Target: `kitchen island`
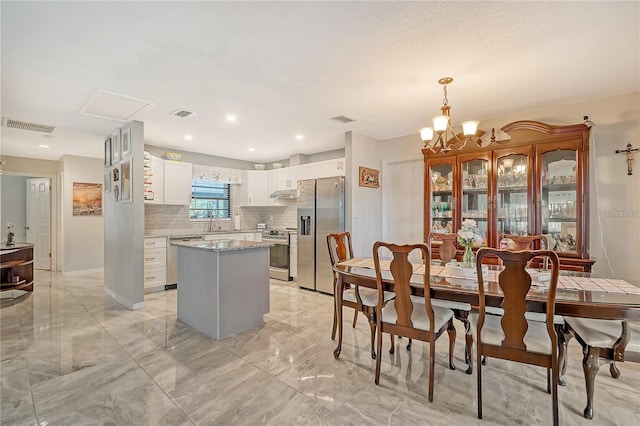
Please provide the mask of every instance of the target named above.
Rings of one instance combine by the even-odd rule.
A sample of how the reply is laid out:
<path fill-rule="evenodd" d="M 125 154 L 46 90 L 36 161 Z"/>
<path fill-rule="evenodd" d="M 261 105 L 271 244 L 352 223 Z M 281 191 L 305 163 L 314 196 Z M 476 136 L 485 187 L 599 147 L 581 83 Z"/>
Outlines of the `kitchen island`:
<path fill-rule="evenodd" d="M 270 311 L 269 277 L 269 244 L 259 242 L 224 239 L 219 240 L 179 242 L 172 243 L 178 248 L 177 317 L 182 321 L 217 340 L 260 326 L 263 322 L 263 315 Z"/>

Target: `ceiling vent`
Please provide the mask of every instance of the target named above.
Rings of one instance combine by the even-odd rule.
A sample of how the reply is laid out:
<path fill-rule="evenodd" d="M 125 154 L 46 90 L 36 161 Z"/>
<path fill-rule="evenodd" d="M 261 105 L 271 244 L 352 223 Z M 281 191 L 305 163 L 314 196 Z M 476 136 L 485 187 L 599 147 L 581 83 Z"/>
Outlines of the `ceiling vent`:
<path fill-rule="evenodd" d="M 355 120 L 345 116 L 341 115 L 340 116 L 332 117 L 331 119 L 342 123 L 344 124 L 349 123 L 355 121 Z"/>
<path fill-rule="evenodd" d="M 3 120 L 3 125 L 8 128 L 16 128 L 14 129 L 33 131 L 47 134 L 51 134 L 56 130 L 55 126 L 46 125 L 42 124 L 20 121 L 5 117 Z"/>
<path fill-rule="evenodd" d="M 198 113 L 182 109 L 178 109 L 171 114 L 173 115 L 182 118 L 188 118 L 193 116 L 197 114 Z"/>

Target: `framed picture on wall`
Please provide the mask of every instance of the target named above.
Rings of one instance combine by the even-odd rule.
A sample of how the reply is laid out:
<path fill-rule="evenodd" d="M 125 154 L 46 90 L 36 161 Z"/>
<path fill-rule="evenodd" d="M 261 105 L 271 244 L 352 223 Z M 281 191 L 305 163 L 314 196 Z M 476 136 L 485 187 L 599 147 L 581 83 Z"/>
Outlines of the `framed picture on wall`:
<path fill-rule="evenodd" d="M 111 166 L 111 138 L 107 137 L 104 142 L 104 166 L 107 167 Z"/>
<path fill-rule="evenodd" d="M 379 172 L 378 170 L 360 166 L 359 169 L 359 186 L 363 187 L 378 188 L 380 184 L 379 179 Z"/>
<path fill-rule="evenodd" d="M 131 155 L 131 127 L 121 131 L 121 159 L 125 159 Z"/>
<path fill-rule="evenodd" d="M 120 166 L 120 170 L 121 188 L 120 190 L 121 194 L 121 202 L 132 202 L 132 166 L 131 159 L 122 162 Z"/>
<path fill-rule="evenodd" d="M 111 190 L 111 174 L 110 170 L 108 170 L 104 173 L 103 186 L 105 192 L 110 192 Z"/>
<path fill-rule="evenodd" d="M 110 138 L 111 140 L 111 165 L 115 164 L 120 161 L 120 149 L 121 151 L 120 142 L 121 136 L 120 129 L 118 129 L 112 133 Z"/>
<path fill-rule="evenodd" d="M 73 182 L 73 216 L 102 216 L 102 184 L 96 183 L 87 183 Z"/>

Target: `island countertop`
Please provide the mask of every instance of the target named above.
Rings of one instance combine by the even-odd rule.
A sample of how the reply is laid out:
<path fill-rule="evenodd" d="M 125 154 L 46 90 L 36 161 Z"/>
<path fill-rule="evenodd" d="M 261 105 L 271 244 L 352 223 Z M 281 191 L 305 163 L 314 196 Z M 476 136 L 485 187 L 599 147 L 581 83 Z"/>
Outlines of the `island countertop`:
<path fill-rule="evenodd" d="M 270 243 L 267 243 L 251 241 L 226 239 L 221 239 L 217 240 L 206 240 L 180 241 L 172 242 L 171 244 L 176 246 L 193 248 L 201 250 L 219 252 L 243 250 L 268 247 L 274 244 Z"/>

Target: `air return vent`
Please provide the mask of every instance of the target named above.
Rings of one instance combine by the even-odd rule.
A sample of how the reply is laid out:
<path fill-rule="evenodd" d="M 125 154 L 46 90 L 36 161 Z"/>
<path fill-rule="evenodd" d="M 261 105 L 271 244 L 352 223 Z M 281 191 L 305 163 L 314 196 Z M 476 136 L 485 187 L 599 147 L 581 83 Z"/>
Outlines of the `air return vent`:
<path fill-rule="evenodd" d="M 182 118 L 188 118 L 193 116 L 197 114 L 198 113 L 182 109 L 178 109 L 178 110 L 172 113 L 172 115 Z"/>
<path fill-rule="evenodd" d="M 340 116 L 332 117 L 331 119 L 342 123 L 344 124 L 355 121 L 355 120 L 345 116 L 341 115 Z"/>
<path fill-rule="evenodd" d="M 39 132 L 47 134 L 51 134 L 56 130 L 55 126 L 52 126 L 35 123 L 20 121 L 5 117 L 3 120 L 3 124 L 5 127 L 31 131 Z"/>

